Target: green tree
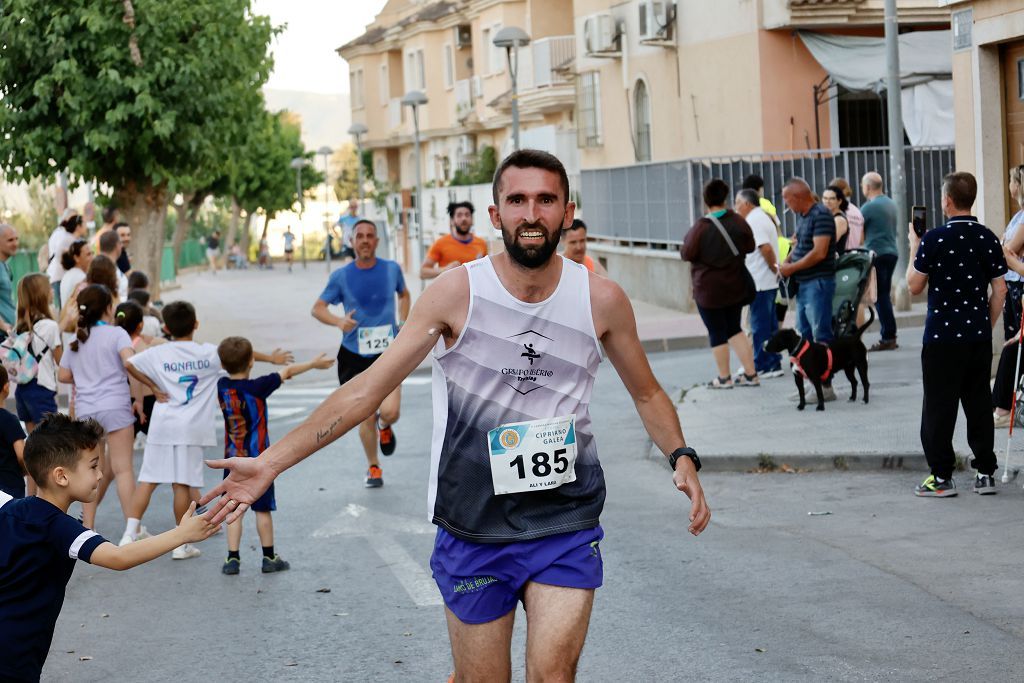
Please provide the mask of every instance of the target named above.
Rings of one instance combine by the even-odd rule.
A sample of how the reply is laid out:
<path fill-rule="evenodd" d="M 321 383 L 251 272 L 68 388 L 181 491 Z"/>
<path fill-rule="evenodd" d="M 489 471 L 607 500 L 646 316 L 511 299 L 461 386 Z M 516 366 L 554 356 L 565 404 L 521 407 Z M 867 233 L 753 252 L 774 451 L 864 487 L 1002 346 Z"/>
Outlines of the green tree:
<path fill-rule="evenodd" d="M 158 280 L 168 200 L 181 182 L 215 178 L 262 104 L 261 88 L 272 65 L 266 49 L 274 32 L 268 18 L 252 14 L 249 0 L 220 0 L 214 3 L 189 0 L 123 0 L 119 2 L 84 0 L 44 3 L 33 0 L 9 0 L 0 5 L 0 165 L 9 175 L 26 179 L 49 176 L 57 169 L 67 169 L 77 177 L 96 180 L 113 188 L 113 199 L 134 229 L 133 260 Z"/>

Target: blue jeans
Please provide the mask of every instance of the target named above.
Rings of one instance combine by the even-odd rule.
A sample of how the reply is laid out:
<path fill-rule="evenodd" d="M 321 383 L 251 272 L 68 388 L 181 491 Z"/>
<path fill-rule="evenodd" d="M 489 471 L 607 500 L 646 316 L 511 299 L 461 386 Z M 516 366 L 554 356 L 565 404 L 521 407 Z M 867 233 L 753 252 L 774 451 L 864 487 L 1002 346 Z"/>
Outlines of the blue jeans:
<path fill-rule="evenodd" d="M 898 256 L 890 254 L 876 256 L 874 263 L 877 283 L 877 300 L 876 304 L 881 330 L 881 341 L 895 341 L 897 336 L 897 329 L 891 297 L 892 278 L 897 264 Z"/>
<path fill-rule="evenodd" d="M 833 339 L 832 318 L 832 302 L 835 291 L 835 281 L 833 277 L 828 276 L 799 282 L 799 288 L 797 298 L 797 330 L 806 338 L 821 343 L 828 343 Z"/>
<path fill-rule="evenodd" d="M 778 322 L 775 310 L 775 300 L 778 289 L 763 291 L 758 291 L 754 300 L 750 305 L 750 319 L 753 339 L 755 368 L 758 374 L 781 369 L 781 354 L 768 352 L 763 349 L 764 343 L 778 330 Z"/>

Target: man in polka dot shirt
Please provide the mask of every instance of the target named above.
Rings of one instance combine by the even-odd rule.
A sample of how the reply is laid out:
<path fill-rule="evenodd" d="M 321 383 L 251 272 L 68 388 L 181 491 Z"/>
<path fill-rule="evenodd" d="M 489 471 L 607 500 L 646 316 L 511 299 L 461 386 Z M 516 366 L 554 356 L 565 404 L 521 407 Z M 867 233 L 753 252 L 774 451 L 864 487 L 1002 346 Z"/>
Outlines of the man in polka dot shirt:
<path fill-rule="evenodd" d="M 922 351 L 923 404 L 921 426 L 921 442 L 931 473 L 915 491 L 918 496 L 949 497 L 957 493 L 952 477 L 955 461 L 952 439 L 960 403 L 966 416 L 968 442 L 974 456 L 970 464 L 977 472 L 973 491 L 982 494 L 996 493 L 994 475 L 996 464 L 990 384 L 992 349 L 992 329 L 998 320 L 1006 293 L 1005 275 L 1007 268 L 998 238 L 970 213 L 977 194 L 977 182 L 970 173 L 952 173 L 943 178 L 942 207 L 948 221 L 919 238 L 913 229 L 909 230 L 910 253 L 916 256 L 907 271 L 907 281 L 911 294 L 920 294 L 928 285 L 928 305 Z"/>

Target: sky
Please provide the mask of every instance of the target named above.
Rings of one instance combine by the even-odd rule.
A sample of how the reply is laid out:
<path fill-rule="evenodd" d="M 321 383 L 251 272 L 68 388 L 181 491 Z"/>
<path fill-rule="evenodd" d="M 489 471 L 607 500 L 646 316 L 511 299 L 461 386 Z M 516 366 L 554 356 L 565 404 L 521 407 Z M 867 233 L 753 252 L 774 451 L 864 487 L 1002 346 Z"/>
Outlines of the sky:
<path fill-rule="evenodd" d="M 275 65 L 266 87 L 271 89 L 303 91 L 330 94 L 349 93 L 348 66 L 335 52 L 336 48 L 361 35 L 387 0 L 253 0 L 253 11 L 258 14 L 269 15 L 274 26 L 287 25 L 272 43 Z"/>

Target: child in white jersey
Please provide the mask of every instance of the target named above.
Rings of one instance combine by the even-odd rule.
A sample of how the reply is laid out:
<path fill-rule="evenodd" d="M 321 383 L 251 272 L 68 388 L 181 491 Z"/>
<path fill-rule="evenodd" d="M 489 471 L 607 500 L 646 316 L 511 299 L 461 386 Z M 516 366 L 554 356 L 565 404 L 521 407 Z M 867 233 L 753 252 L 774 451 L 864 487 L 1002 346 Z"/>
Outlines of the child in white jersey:
<path fill-rule="evenodd" d="M 167 304 L 163 310 L 164 326 L 172 340 L 168 343 L 153 346 L 133 356 L 128 363 L 128 370 L 132 377 L 150 388 L 157 397 L 150 424 L 137 488 L 132 500 L 122 544 L 132 542 L 138 535 L 142 517 L 158 484 L 171 484 L 173 489 L 173 506 L 175 519 L 180 519 L 194 497 L 189 488 L 203 488 L 204 458 L 203 447 L 216 445 L 215 433 L 219 414 L 217 399 L 217 380 L 225 374 L 221 367 L 216 345 L 194 342 L 193 337 L 198 325 L 194 306 L 182 301 Z M 199 549 L 187 544 L 173 550 L 172 559 L 188 559 L 200 555 Z M 276 350 L 272 355 L 254 354 L 257 360 L 267 360 L 280 364 L 290 362 L 291 354 Z"/>
<path fill-rule="evenodd" d="M 151 347 L 131 358 L 128 366 L 129 374 L 153 391 L 158 401 L 154 408 L 135 494 L 130 507 L 123 543 L 131 542 L 139 532 L 140 521 L 158 484 L 172 484 L 174 516 L 177 520 L 188 508 L 192 498 L 189 487 L 203 488 L 204 446 L 215 446 L 216 390 L 217 379 L 223 374 L 215 345 L 196 343 L 192 338 L 198 325 L 194 308 L 188 302 L 173 302 L 164 308 L 164 323 L 172 338 L 171 342 Z M 186 559 L 198 556 L 201 552 L 188 543 L 174 549 L 172 559 Z"/>

